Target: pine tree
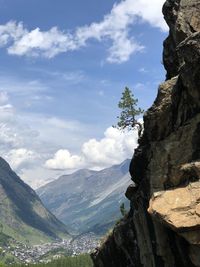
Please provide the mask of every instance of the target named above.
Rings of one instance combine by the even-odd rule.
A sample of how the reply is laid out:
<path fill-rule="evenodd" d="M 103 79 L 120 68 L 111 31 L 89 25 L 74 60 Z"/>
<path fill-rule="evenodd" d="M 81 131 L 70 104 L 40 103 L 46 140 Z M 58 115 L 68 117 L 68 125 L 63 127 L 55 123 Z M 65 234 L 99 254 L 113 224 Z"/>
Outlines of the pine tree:
<path fill-rule="evenodd" d="M 120 206 L 120 211 L 123 217 L 127 214 L 127 212 L 125 208 L 125 204 L 123 202 Z"/>
<path fill-rule="evenodd" d="M 143 113 L 144 112 L 141 108 L 137 108 L 138 99 L 134 98 L 134 96 L 130 89 L 127 87 L 126 86 L 124 92 L 122 92 L 122 96 L 120 102 L 119 100 L 118 106 L 121 110 L 122 109 L 120 116 L 117 117 L 119 120 L 116 127 L 121 130 L 124 130 L 125 128 L 129 130 L 133 129 L 137 127 L 139 137 L 141 136 L 142 132 L 142 125 L 141 123 L 137 121 L 135 117 Z"/>

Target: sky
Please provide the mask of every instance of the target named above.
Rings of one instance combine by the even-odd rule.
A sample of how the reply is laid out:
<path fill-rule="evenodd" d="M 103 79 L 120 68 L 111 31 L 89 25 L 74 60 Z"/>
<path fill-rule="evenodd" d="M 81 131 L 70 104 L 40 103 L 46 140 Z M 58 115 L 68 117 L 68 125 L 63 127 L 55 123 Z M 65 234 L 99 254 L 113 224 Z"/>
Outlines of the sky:
<path fill-rule="evenodd" d="M 88 168 L 98 170 L 120 163 L 127 158 L 131 158 L 134 150 L 137 145 L 137 131 L 123 133 L 111 126 L 116 124 L 119 113 L 118 104 L 125 86 L 129 87 L 138 101 L 138 105 L 145 110 L 151 106 L 156 96 L 158 86 L 165 78 L 165 71 L 162 64 L 162 44 L 168 33 L 168 27 L 165 22 L 161 11 L 164 0 L 108 0 L 104 1 L 84 0 L 61 0 L 57 1 L 49 0 L 0 0 L 0 146 L 1 156 L 8 161 L 11 166 L 23 180 L 34 188 L 38 187 L 52 180 L 65 173 L 70 173 L 82 168 Z"/>

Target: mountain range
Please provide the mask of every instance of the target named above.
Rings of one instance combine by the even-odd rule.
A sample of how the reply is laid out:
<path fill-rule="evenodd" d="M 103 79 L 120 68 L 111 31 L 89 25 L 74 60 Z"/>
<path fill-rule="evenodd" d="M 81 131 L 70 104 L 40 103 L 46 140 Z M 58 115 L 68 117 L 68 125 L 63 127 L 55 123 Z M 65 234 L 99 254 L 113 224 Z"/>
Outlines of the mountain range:
<path fill-rule="evenodd" d="M 128 159 L 122 163 L 100 171 L 95 171 L 84 169 L 78 171 L 72 174 L 64 175 L 53 181 L 43 186 L 36 191 L 46 207 L 60 220 L 66 225 L 69 232 L 73 234 L 79 234 L 89 232 L 93 232 L 99 235 L 103 235 L 109 228 L 113 226 L 120 217 L 120 204 L 125 203 L 128 207 L 128 202 L 124 195 L 125 190 L 130 183 L 130 178 L 129 171 L 130 160 Z"/>
<path fill-rule="evenodd" d="M 50 212 L 46 209 L 37 195 L 33 189 L 32 189 L 19 178 L 12 170 L 9 165 L 4 159 L 0 157 L 0 231 L 5 234 L 19 241 L 28 243 L 32 244 L 36 244 L 51 241 L 65 237 L 65 239 L 69 237 L 66 226 L 61 222 Z"/>
<path fill-rule="evenodd" d="M 126 160 L 122 163 L 100 171 L 95 171 L 84 169 L 78 171 L 72 174 L 62 176 L 50 183 L 38 189 L 36 192 L 19 178 L 6 161 L 0 157 L 0 233 L 24 243 L 35 244 L 49 242 L 63 238 L 70 238 L 70 233 L 76 235 L 89 232 L 93 232 L 98 235 L 103 235 L 120 217 L 120 206 L 122 203 L 129 204 L 124 195 L 125 189 L 130 182 L 130 177 L 128 172 L 130 160 Z"/>

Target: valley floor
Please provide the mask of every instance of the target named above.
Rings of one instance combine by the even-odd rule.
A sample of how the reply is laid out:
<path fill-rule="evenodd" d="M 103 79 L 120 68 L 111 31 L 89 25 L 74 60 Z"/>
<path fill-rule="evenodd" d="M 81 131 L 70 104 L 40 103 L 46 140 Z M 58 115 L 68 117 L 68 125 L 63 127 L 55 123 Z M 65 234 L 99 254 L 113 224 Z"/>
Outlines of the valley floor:
<path fill-rule="evenodd" d="M 46 263 L 28 264 L 13 264 L 9 266 L 13 267 L 51 267 L 91 267 L 93 266 L 92 261 L 89 255 L 87 254 L 83 254 L 83 255 L 67 257 L 63 257 L 59 259 L 51 261 L 52 262 Z M 0 262 L 0 266 L 3 267 L 7 267 L 6 265 L 2 265 Z"/>
<path fill-rule="evenodd" d="M 26 264 L 47 263 L 54 259 L 58 259 L 64 256 L 74 256 L 82 254 L 89 253 L 97 247 L 99 243 L 98 239 L 92 232 L 87 234 L 83 235 L 73 239 L 64 240 L 51 243 L 47 243 L 42 245 L 29 246 L 13 240 L 4 246 L 0 247 L 0 260 L 7 264 L 12 264 L 15 262 L 23 263 Z"/>

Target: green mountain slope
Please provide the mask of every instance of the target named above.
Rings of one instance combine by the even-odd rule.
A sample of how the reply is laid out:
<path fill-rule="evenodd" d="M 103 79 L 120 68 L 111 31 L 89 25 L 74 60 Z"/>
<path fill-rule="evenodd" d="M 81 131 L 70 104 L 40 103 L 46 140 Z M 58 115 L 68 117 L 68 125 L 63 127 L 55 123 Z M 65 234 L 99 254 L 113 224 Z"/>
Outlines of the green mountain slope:
<path fill-rule="evenodd" d="M 52 214 L 44 207 L 41 201 L 34 191 L 17 176 L 15 172 L 13 172 L 8 163 L 4 159 L 0 157 L 0 225 L 2 232 L 12 237 L 17 240 L 28 243 L 35 244 L 46 242 L 57 239 L 63 237 L 67 237 L 68 233 L 65 225 L 62 223 Z"/>

